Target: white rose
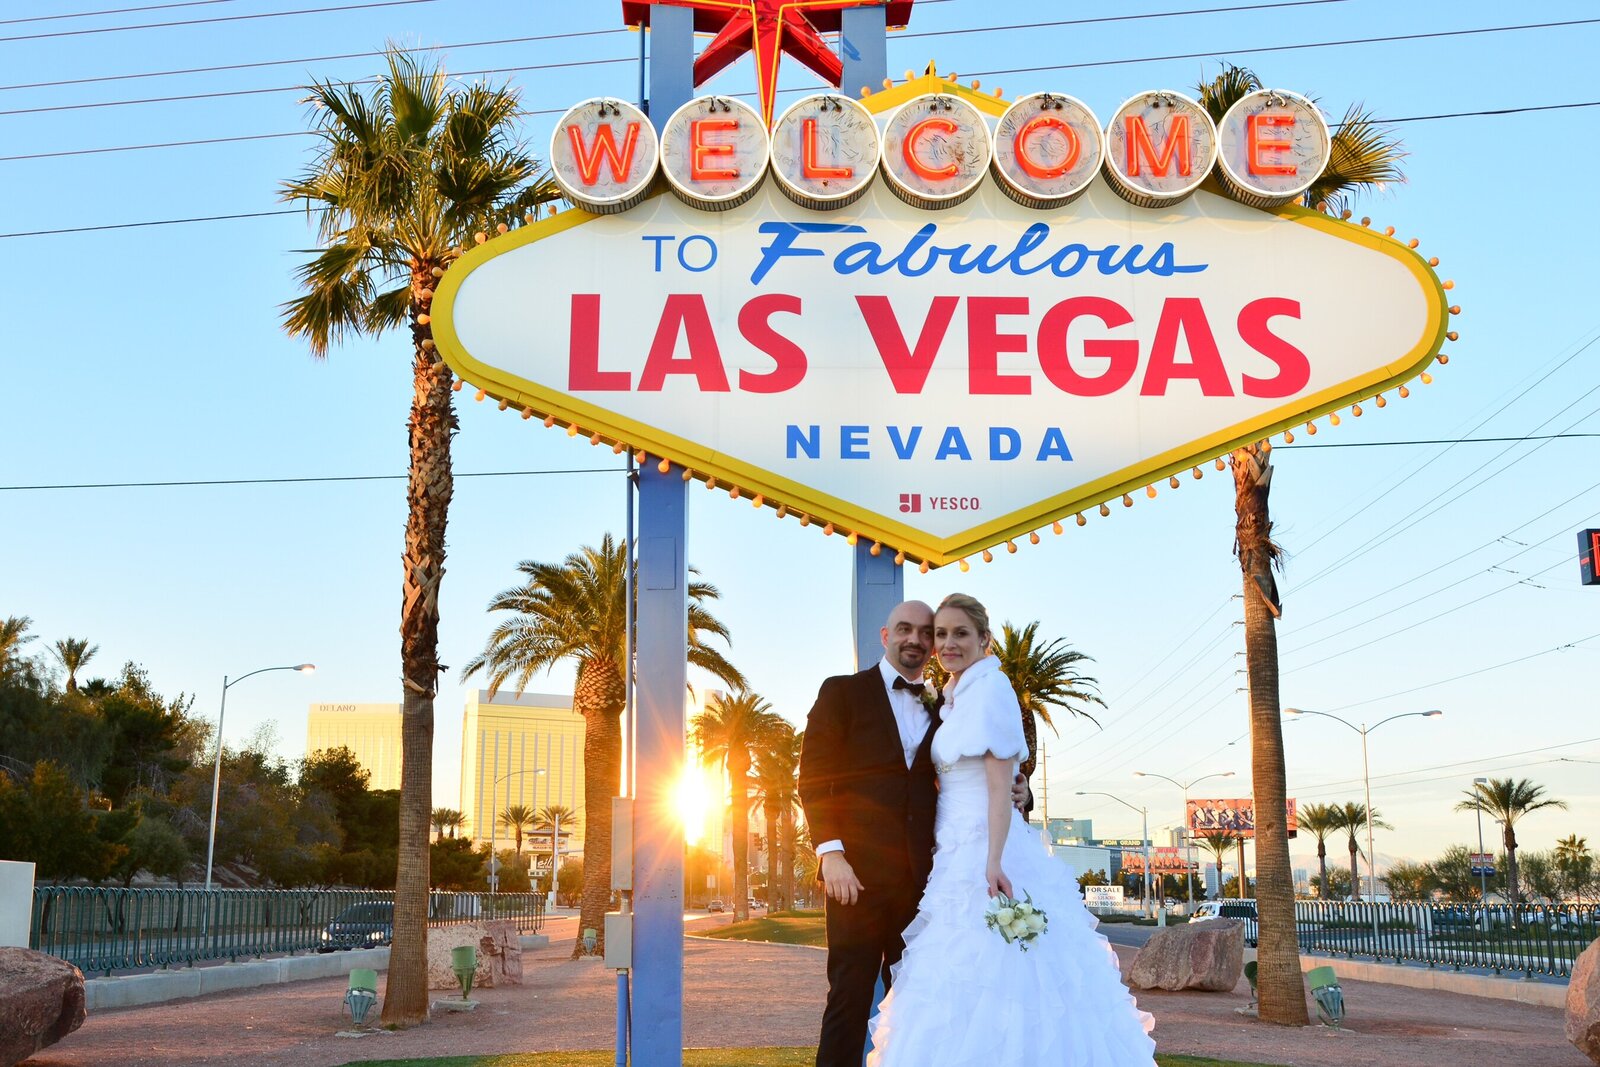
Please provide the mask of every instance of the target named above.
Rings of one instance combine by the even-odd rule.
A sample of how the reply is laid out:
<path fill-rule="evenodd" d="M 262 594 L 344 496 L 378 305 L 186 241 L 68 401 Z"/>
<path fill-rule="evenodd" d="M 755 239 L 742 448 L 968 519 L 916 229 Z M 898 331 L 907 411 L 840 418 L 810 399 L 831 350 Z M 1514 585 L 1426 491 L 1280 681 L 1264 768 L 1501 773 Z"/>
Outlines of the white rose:
<path fill-rule="evenodd" d="M 1038 933 L 1043 931 L 1045 927 L 1045 918 L 1041 915 L 1035 912 L 1026 916 L 1026 925 L 1031 932 Z"/>
<path fill-rule="evenodd" d="M 1009 929 L 1013 937 L 1018 938 L 1025 937 L 1029 932 L 1029 926 L 1026 920 L 1020 918 L 1015 920 L 1009 925 Z"/>
<path fill-rule="evenodd" d="M 1016 905 L 1016 909 L 1020 914 L 1027 915 L 1034 914 L 1036 908 L 1030 903 L 1025 901 Z"/>
<path fill-rule="evenodd" d="M 1009 927 L 1014 921 L 1016 917 L 1015 909 L 1008 907 L 1001 907 L 996 914 L 997 921 L 1002 925 Z"/>

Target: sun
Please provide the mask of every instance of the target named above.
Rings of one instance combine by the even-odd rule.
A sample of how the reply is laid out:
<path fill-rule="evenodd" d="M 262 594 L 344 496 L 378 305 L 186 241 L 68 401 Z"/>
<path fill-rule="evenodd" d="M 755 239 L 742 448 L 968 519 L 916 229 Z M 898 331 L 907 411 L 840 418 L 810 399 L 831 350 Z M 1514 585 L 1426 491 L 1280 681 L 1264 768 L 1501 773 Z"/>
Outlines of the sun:
<path fill-rule="evenodd" d="M 710 788 L 703 769 L 695 762 L 687 762 L 684 767 L 677 788 L 677 811 L 683 827 L 685 844 L 697 845 L 704 836 L 707 816 L 710 810 Z"/>

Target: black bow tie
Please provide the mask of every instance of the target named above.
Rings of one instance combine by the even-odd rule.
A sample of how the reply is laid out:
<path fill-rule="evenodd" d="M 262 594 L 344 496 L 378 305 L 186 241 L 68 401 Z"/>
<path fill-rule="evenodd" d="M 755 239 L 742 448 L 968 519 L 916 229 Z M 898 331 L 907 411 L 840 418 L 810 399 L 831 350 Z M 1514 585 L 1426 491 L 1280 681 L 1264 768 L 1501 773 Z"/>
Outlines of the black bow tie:
<path fill-rule="evenodd" d="M 892 690 L 907 690 L 920 699 L 924 694 L 926 687 L 925 682 L 910 682 L 902 676 L 897 675 L 892 686 Z"/>

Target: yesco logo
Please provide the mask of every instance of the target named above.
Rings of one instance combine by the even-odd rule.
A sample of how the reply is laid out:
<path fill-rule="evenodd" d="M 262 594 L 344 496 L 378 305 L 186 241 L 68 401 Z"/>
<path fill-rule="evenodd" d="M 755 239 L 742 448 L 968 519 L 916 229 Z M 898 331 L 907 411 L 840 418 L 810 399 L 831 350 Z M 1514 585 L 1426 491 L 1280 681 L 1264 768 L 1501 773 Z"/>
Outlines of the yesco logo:
<path fill-rule="evenodd" d="M 924 498 L 923 494 L 901 493 L 899 497 L 899 512 L 908 514 L 921 513 L 925 508 L 930 511 L 980 511 L 982 507 L 980 498 L 974 497 L 928 496 Z"/>

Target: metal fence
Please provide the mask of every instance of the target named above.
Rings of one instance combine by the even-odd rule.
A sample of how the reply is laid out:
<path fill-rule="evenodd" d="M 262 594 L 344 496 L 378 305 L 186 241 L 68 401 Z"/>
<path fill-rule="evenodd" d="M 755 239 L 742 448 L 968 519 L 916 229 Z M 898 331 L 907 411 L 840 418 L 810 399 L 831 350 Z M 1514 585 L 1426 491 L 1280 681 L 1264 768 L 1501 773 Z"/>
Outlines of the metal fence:
<path fill-rule="evenodd" d="M 394 892 L 388 891 L 344 890 L 284 890 L 47 886 L 35 887 L 29 947 L 66 960 L 88 974 L 179 965 L 351 947 L 348 934 L 353 925 L 365 945 L 388 944 Z M 512 920 L 522 932 L 535 932 L 543 925 L 543 896 L 531 893 L 488 894 L 437 892 L 430 895 L 428 925 L 446 925 L 495 920 Z"/>
<path fill-rule="evenodd" d="M 1570 978 L 1574 959 L 1600 935 L 1600 908 L 1595 905 L 1495 905 L 1297 901 L 1297 936 L 1302 951 L 1400 963 L 1410 962 L 1455 969 L 1478 969 L 1524 975 Z"/>

